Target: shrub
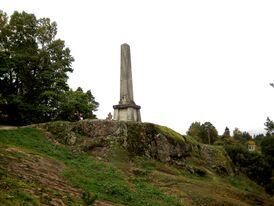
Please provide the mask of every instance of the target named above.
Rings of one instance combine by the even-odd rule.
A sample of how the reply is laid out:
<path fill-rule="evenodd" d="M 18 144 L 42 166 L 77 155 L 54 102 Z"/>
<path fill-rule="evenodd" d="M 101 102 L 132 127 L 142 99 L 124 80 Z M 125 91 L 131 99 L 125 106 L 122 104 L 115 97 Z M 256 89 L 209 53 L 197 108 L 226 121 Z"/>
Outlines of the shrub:
<path fill-rule="evenodd" d="M 83 192 L 82 197 L 83 200 L 86 206 L 90 206 L 93 205 L 96 200 L 98 196 L 97 195 L 93 195 L 89 192 Z"/>
<path fill-rule="evenodd" d="M 272 178 L 272 169 L 271 167 L 266 160 L 261 154 L 252 152 L 252 153 L 247 150 L 243 145 L 227 145 L 226 144 L 225 149 L 233 162 L 240 171 L 247 175 L 250 179 L 254 181 L 258 184 L 264 186 L 266 191 L 270 194 L 273 194 L 274 186 Z"/>

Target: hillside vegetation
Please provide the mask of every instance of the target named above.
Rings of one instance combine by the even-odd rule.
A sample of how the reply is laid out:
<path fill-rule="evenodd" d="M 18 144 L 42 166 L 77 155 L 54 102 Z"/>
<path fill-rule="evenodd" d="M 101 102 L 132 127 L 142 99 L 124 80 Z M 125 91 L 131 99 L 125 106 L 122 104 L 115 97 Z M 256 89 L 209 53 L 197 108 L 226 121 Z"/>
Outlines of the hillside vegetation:
<path fill-rule="evenodd" d="M 200 144 L 189 136 L 183 136 L 166 127 L 145 123 L 135 123 L 97 120 L 93 121 L 86 120 L 77 122 L 53 122 L 15 129 L 0 130 L 0 202 L 4 205 L 101 205 L 109 206 L 114 205 L 151 206 L 164 205 L 168 206 L 185 205 L 274 205 L 273 199 L 265 193 L 263 189 L 248 179 L 238 174 L 224 150 L 221 146 L 216 146 Z"/>

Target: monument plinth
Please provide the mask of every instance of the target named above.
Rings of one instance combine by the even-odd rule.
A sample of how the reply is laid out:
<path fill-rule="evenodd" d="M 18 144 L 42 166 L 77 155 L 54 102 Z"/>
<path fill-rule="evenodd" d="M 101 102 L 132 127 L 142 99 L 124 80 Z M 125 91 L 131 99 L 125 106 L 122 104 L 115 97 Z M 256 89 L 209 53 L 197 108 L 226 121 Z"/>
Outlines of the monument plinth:
<path fill-rule="evenodd" d="M 130 48 L 128 44 L 122 44 L 121 47 L 121 58 L 120 79 L 120 100 L 118 105 L 113 105 L 114 111 L 114 120 L 131 121 L 141 121 L 140 110 L 141 107 L 135 104 L 133 97 L 133 87 L 132 76 L 131 63 Z"/>

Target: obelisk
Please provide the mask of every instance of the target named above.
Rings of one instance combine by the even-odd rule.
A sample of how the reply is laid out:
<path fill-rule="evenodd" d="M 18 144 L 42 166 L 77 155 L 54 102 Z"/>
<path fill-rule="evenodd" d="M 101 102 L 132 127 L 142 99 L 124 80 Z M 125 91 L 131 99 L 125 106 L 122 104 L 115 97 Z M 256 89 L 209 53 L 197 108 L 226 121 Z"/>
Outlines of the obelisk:
<path fill-rule="evenodd" d="M 129 121 L 136 121 L 140 122 L 141 121 L 140 110 L 141 107 L 135 104 L 133 97 L 133 83 L 132 78 L 131 61 L 130 48 L 128 44 L 122 44 L 121 47 L 121 55 L 120 76 L 120 100 L 118 105 L 113 105 L 114 111 L 114 120 Z"/>

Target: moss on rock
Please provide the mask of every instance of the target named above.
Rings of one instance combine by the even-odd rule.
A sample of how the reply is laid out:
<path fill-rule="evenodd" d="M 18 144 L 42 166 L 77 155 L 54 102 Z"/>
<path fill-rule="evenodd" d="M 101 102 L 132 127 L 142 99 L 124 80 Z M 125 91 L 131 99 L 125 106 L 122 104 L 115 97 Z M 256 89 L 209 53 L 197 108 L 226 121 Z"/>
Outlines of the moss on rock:
<path fill-rule="evenodd" d="M 172 138 L 177 141 L 180 141 L 185 142 L 185 138 L 183 137 L 184 136 L 175 131 L 165 126 L 157 125 L 155 125 L 156 130 L 160 133 L 161 133 L 166 136 Z"/>
<path fill-rule="evenodd" d="M 198 165 L 221 174 L 231 174 L 233 171 L 230 161 L 222 147 L 204 145 L 192 140 L 190 137 L 185 137 L 177 132 L 167 127 L 148 123 L 116 121 L 98 120 L 82 120 L 84 121 L 72 122 L 51 122 L 37 125 L 35 126 L 45 130 L 51 133 L 55 141 L 73 147 L 73 149 L 77 151 L 90 152 L 95 155 L 99 155 L 103 158 L 107 158 L 113 156 L 116 151 L 127 151 L 125 153 L 130 157 L 143 156 L 184 167 L 188 164 Z"/>

